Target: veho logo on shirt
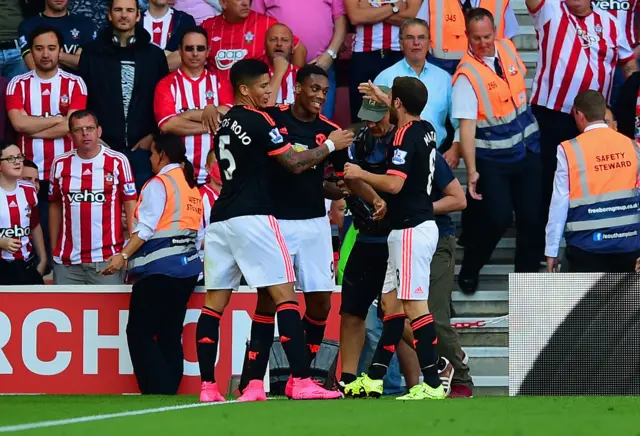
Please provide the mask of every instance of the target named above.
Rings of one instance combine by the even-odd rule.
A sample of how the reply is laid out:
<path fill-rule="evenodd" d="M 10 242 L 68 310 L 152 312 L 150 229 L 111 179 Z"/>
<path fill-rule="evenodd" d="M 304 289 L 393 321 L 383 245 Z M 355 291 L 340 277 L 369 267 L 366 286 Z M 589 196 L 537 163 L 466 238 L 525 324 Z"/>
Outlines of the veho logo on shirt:
<path fill-rule="evenodd" d="M 65 195 L 70 203 L 81 203 L 85 202 L 96 203 L 106 203 L 106 195 L 102 192 L 93 192 L 88 190 L 84 190 L 79 192 L 70 192 Z"/>
<path fill-rule="evenodd" d="M 623 0 L 622 1 L 616 0 L 600 0 L 598 1 L 592 1 L 593 6 L 597 7 L 604 10 L 627 11 L 631 10 L 631 2 Z"/>
<path fill-rule="evenodd" d="M 22 228 L 15 224 L 13 228 L 4 228 L 0 229 L 0 238 L 20 238 L 31 235 L 31 227 Z"/>

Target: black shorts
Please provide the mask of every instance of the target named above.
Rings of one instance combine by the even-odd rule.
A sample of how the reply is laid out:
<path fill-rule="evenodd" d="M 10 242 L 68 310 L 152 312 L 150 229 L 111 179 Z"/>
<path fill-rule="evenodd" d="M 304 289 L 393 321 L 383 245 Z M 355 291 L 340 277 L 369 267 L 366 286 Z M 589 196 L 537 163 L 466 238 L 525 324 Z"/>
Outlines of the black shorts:
<path fill-rule="evenodd" d="M 35 256 L 27 261 L 18 260 L 14 261 L 7 261 L 0 258 L 0 285 L 42 285 L 45 283 L 37 270 L 37 264 L 38 260 Z"/>
<path fill-rule="evenodd" d="M 373 243 L 357 241 L 353 247 L 345 267 L 342 285 L 340 314 L 344 313 L 366 319 L 369 308 L 373 302 L 381 293 L 384 282 L 389 254 L 387 243 Z"/>

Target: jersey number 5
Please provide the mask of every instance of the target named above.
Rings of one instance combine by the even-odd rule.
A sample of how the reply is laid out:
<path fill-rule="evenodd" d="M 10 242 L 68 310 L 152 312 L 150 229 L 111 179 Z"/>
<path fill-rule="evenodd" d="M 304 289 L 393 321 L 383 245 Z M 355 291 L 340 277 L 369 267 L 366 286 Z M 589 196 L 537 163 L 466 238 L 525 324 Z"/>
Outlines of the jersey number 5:
<path fill-rule="evenodd" d="M 432 191 L 435 172 L 436 153 L 436 149 L 434 148 L 433 148 L 430 153 L 429 158 L 429 171 L 427 187 L 427 194 L 430 195 Z"/>
<path fill-rule="evenodd" d="M 235 160 L 231 152 L 227 147 L 230 143 L 230 135 L 224 135 L 219 137 L 219 148 L 220 158 L 228 162 L 228 168 L 224 170 L 224 175 L 227 180 L 231 180 L 233 176 L 236 166 Z"/>

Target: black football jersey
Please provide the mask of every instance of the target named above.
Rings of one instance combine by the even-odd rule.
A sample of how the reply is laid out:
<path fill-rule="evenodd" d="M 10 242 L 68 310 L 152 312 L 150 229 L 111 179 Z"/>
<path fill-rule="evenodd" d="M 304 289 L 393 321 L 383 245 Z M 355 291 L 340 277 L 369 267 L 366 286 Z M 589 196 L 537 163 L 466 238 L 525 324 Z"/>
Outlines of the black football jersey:
<path fill-rule="evenodd" d="M 388 150 L 387 159 L 387 174 L 401 176 L 406 180 L 399 194 L 386 196 L 390 225 L 392 229 L 402 229 L 415 227 L 425 221 L 434 219 L 433 205 L 431 198 L 431 193 L 434 183 L 436 155 L 436 131 L 429 122 L 421 120 L 411 122 L 396 131 L 392 145 Z"/>
<path fill-rule="evenodd" d="M 293 220 L 310 219 L 325 216 L 326 212 L 323 190 L 323 183 L 325 171 L 325 164 L 321 163 L 299 174 L 294 174 L 288 171 L 275 160 L 272 162 L 273 170 L 272 197 L 274 204 L 274 214 L 276 218 Z M 274 118 L 286 143 L 290 143 L 296 151 L 303 151 L 321 146 L 329 136 L 331 132 L 341 128 L 321 115 L 309 122 L 301 121 L 293 116 L 290 105 L 281 105 L 276 107 L 268 108 L 267 112 Z M 344 170 L 344 165 L 348 160 L 348 150 L 333 151 L 327 159 L 333 166 L 337 175 L 341 177 Z"/>
<path fill-rule="evenodd" d="M 222 182 L 222 188 L 219 197 L 213 205 L 211 213 L 211 222 L 223 221 L 234 217 L 252 215 L 273 215 L 273 207 L 271 195 L 272 156 L 291 146 L 284 139 L 272 117 L 262 110 L 241 106 L 234 106 L 222 119 L 219 129 L 214 138 L 215 155 L 219 164 Z"/>

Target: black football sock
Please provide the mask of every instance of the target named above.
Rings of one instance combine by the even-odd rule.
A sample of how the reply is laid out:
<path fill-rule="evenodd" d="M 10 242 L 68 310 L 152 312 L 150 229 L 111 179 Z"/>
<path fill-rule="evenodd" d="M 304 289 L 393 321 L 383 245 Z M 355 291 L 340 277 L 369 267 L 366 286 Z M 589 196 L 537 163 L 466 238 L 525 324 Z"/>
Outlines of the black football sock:
<path fill-rule="evenodd" d="M 270 351 L 273 341 L 275 326 L 275 315 L 272 313 L 266 313 L 256 312 L 253 317 L 251 329 L 251 336 L 248 353 L 248 361 L 247 372 L 248 380 L 263 380 L 265 375 L 269 359 Z"/>
<path fill-rule="evenodd" d="M 414 338 L 414 344 L 425 383 L 434 388 L 436 388 L 442 384 L 437 371 L 438 357 L 436 349 L 437 340 L 434 322 L 432 314 L 425 314 L 415 319 L 411 322 Z"/>
<path fill-rule="evenodd" d="M 306 347 L 307 347 L 308 365 L 310 366 L 315 357 L 319 351 L 323 340 L 326 327 L 327 319 L 321 320 L 315 319 L 306 314 L 305 314 L 302 321 L 304 326 Z"/>
<path fill-rule="evenodd" d="M 201 378 L 202 382 L 215 382 L 214 369 L 217 355 L 219 335 L 219 325 L 222 314 L 210 308 L 203 306 L 197 323 L 196 334 L 196 345 Z"/>
<path fill-rule="evenodd" d="M 307 355 L 304 343 L 304 334 L 302 322 L 300 318 L 299 306 L 297 302 L 290 301 L 281 303 L 277 307 L 277 315 L 280 341 L 289 363 L 291 373 L 294 378 L 305 378 L 309 377 L 309 367 L 307 363 Z"/>
<path fill-rule="evenodd" d="M 379 380 L 384 378 L 391 360 L 396 351 L 396 347 L 402 338 L 404 329 L 405 317 L 404 312 L 390 315 L 384 317 L 382 334 L 376 348 L 372 362 L 369 368 L 368 374 L 371 379 Z"/>
<path fill-rule="evenodd" d="M 340 381 L 346 385 L 356 380 L 357 378 L 355 374 L 347 373 L 346 372 L 342 372 Z"/>

